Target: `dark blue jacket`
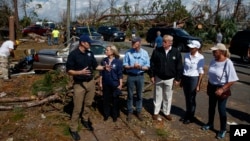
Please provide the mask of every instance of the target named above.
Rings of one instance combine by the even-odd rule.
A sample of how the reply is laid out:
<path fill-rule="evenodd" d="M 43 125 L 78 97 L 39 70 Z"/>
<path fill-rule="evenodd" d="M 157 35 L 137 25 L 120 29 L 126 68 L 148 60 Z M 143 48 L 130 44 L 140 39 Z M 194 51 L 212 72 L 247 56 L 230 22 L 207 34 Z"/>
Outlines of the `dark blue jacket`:
<path fill-rule="evenodd" d="M 123 69 L 122 62 L 122 61 L 117 58 L 115 58 L 111 63 L 112 68 L 111 71 L 104 70 L 100 72 L 100 74 L 102 77 L 102 81 L 103 85 L 113 86 L 115 87 L 119 86 L 120 82 L 119 80 L 123 77 L 122 74 Z M 102 66 L 105 66 L 105 64 L 109 64 L 109 60 L 107 57 L 103 59 L 101 63 Z"/>

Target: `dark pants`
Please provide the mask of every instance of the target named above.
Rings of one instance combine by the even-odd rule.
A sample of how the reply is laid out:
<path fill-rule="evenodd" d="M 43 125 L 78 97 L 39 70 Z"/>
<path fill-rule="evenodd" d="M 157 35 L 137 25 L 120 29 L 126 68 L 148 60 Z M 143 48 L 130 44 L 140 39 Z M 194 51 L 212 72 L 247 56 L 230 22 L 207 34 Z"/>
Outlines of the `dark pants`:
<path fill-rule="evenodd" d="M 209 119 L 208 123 L 209 125 L 213 125 L 214 123 L 215 110 L 217 102 L 218 102 L 218 108 L 220 120 L 220 129 L 221 131 L 225 131 L 226 129 L 226 124 L 227 120 L 226 109 L 227 98 L 223 99 L 218 98 L 215 93 L 216 89 L 222 86 L 211 85 L 210 83 L 209 91 L 208 96 L 209 94 L 209 107 L 208 111 L 209 115 Z"/>
<path fill-rule="evenodd" d="M 192 119 L 194 117 L 196 106 L 196 93 L 197 95 L 196 89 L 198 82 L 198 78 L 200 77 L 196 76 L 198 77 L 190 77 L 184 76 L 182 81 L 183 85 L 183 89 L 185 97 L 186 107 L 186 113 L 185 118 L 188 119 Z"/>
<path fill-rule="evenodd" d="M 128 113 L 133 113 L 133 95 L 134 85 L 136 88 L 136 109 L 137 113 L 140 113 L 142 109 L 142 100 L 143 102 L 142 95 L 142 90 L 144 86 L 144 75 L 140 75 L 134 76 L 128 75 L 127 82 L 127 90 L 128 94 L 127 101 L 127 105 Z"/>
<path fill-rule="evenodd" d="M 119 115 L 119 96 L 114 94 L 114 93 L 117 88 L 117 87 L 110 86 L 106 85 L 103 85 L 103 100 L 104 116 L 106 117 L 110 116 L 110 113 L 112 113 L 112 115 L 113 118 L 117 118 Z M 111 111 L 112 109 L 112 112 Z"/>

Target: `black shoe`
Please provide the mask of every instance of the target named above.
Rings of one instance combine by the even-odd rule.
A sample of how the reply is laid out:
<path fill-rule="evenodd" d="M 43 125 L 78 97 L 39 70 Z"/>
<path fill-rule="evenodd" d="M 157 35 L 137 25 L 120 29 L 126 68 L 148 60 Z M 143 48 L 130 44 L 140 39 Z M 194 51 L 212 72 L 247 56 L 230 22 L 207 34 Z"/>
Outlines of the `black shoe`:
<path fill-rule="evenodd" d="M 81 120 L 82 125 L 90 131 L 93 131 L 94 130 L 92 126 L 92 123 L 89 121 Z"/>
<path fill-rule="evenodd" d="M 191 120 L 187 119 L 186 118 L 183 122 L 183 124 L 188 124 L 192 122 Z"/>
<path fill-rule="evenodd" d="M 116 122 L 117 121 L 117 117 L 114 117 L 113 120 L 113 122 Z"/>
<path fill-rule="evenodd" d="M 183 118 L 183 117 L 178 120 L 182 122 L 185 121 L 186 119 L 187 118 Z"/>
<path fill-rule="evenodd" d="M 137 118 L 141 121 L 143 121 L 143 117 L 141 113 L 137 113 Z"/>
<path fill-rule="evenodd" d="M 75 141 L 81 140 L 80 139 L 80 137 L 77 131 L 73 132 L 70 130 L 69 130 L 72 137 Z"/>
<path fill-rule="evenodd" d="M 108 116 L 104 116 L 104 121 L 107 121 L 108 120 Z"/>
<path fill-rule="evenodd" d="M 128 113 L 127 120 L 129 123 L 132 119 L 132 113 Z"/>

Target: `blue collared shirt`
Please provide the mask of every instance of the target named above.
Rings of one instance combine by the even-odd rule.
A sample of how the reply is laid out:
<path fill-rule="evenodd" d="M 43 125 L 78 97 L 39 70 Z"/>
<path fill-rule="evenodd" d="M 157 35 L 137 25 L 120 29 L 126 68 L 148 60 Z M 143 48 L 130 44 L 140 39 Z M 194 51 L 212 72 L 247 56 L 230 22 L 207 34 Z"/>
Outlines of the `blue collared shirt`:
<path fill-rule="evenodd" d="M 150 61 L 149 56 L 147 51 L 141 48 L 140 49 L 138 52 L 134 49 L 132 48 L 128 50 L 125 54 L 123 61 L 123 66 L 134 66 L 135 63 L 139 63 L 141 65 L 139 66 L 146 67 L 150 67 Z M 138 74 L 144 72 L 144 71 L 137 69 L 128 69 L 127 72 L 129 73 Z"/>

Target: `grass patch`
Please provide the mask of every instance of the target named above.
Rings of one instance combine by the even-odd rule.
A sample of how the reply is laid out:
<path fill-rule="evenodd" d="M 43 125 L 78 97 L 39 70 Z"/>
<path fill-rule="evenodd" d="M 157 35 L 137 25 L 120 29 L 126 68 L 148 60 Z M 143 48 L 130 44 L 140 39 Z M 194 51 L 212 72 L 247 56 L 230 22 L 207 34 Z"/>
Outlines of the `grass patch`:
<path fill-rule="evenodd" d="M 12 118 L 11 116 L 11 120 L 15 122 L 16 121 L 22 120 L 25 116 L 24 112 L 22 108 L 15 108 L 13 111 L 14 114 Z"/>
<path fill-rule="evenodd" d="M 50 71 L 45 74 L 43 79 L 36 81 L 32 86 L 32 92 L 33 94 L 37 94 L 40 91 L 44 92 L 48 94 L 54 93 L 53 92 L 54 90 L 58 88 L 62 88 L 61 91 L 61 92 L 65 92 L 66 86 L 69 82 L 69 76 L 65 73 L 53 70 L 54 71 Z"/>
<path fill-rule="evenodd" d="M 168 136 L 168 132 L 166 130 L 162 129 L 156 129 L 156 133 L 158 136 L 166 138 Z"/>

